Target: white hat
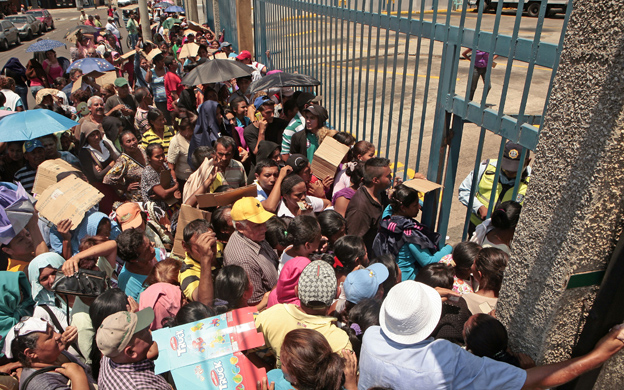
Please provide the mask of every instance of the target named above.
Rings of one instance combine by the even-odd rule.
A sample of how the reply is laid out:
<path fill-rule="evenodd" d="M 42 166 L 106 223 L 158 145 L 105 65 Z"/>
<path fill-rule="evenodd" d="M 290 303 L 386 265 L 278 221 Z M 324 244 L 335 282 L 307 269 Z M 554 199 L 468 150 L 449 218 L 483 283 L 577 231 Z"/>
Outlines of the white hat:
<path fill-rule="evenodd" d="M 42 319 L 31 317 L 23 317 L 17 324 L 10 329 L 5 339 L 2 351 L 7 358 L 13 358 L 11 347 L 14 339 L 20 336 L 24 336 L 36 332 L 45 333 L 47 330 L 48 322 Z"/>
<path fill-rule="evenodd" d="M 424 340 L 432 333 L 440 320 L 442 307 L 441 297 L 436 290 L 422 283 L 409 280 L 395 285 L 390 291 L 382 304 L 379 321 L 384 334 L 393 341 L 404 345 L 414 344 Z"/>

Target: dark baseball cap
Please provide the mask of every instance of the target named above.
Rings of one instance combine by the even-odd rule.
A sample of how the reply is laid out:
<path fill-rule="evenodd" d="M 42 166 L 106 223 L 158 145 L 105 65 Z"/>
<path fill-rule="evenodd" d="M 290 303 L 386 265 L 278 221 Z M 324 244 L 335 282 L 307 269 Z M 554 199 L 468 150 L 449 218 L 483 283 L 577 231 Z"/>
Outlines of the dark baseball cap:
<path fill-rule="evenodd" d="M 521 165 L 521 161 L 520 161 L 523 148 L 520 144 L 515 143 L 511 142 L 507 142 L 504 150 L 503 157 L 501 163 L 501 168 L 507 171 L 512 172 L 517 172 L 520 165 Z"/>

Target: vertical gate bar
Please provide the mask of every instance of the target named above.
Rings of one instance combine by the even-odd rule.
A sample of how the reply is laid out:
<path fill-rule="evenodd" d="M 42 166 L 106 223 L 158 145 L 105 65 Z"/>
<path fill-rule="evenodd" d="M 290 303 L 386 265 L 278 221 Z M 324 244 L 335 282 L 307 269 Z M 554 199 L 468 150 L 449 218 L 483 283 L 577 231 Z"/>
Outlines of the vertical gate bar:
<path fill-rule="evenodd" d="M 391 5 L 390 0 L 386 0 L 387 4 L 386 11 L 388 19 L 388 24 L 385 31 L 385 44 L 382 83 L 382 101 L 380 115 L 379 114 L 380 120 L 378 132 L 378 145 L 377 149 L 380 156 L 381 152 L 384 120 L 385 106 L 384 100 L 386 96 L 386 92 L 388 61 L 388 50 L 391 30 L 390 29 L 390 18 L 392 18 L 390 9 Z M 384 157 L 389 158 L 389 145 L 387 142 Z M 388 117 L 388 124 L 392 124 L 391 112 L 389 110 Z M 397 49 L 395 44 L 395 54 L 394 58 L 396 64 L 396 57 Z M 391 93 L 390 99 L 391 101 L 395 98 Z M 398 31 L 395 37 L 399 37 Z M 379 26 L 380 30 L 381 26 Z"/>
<path fill-rule="evenodd" d="M 427 106 L 430 84 L 432 69 L 432 60 L 435 42 L 435 27 L 437 22 L 438 10 L 438 0 L 433 0 L 433 8 L 434 6 L 431 28 L 431 35 L 429 47 L 429 54 L 427 62 L 427 71 L 425 81 L 423 104 L 421 115 L 419 139 L 419 142 L 417 154 L 417 166 L 416 170 L 418 171 L 420 167 L 421 156 L 422 152 L 422 142 L 424 134 L 426 114 L 427 112 Z M 442 79 L 437 82 L 440 83 Z"/>
<path fill-rule="evenodd" d="M 377 30 L 376 46 L 375 59 L 375 67 L 373 81 L 373 106 L 374 108 L 377 96 L 377 86 L 379 58 L 379 54 L 381 27 L 381 17 L 383 8 L 381 3 L 388 0 L 377 0 L 379 5 L 378 7 L 376 28 Z M 374 144 L 374 135 L 375 121 L 376 115 L 371 115 L 370 136 L 370 142 Z M 376 145 L 376 150 L 379 157 L 381 144 Z M 385 100 L 385 96 L 381 96 L 381 106 L 383 107 Z M 380 118 L 380 121 L 383 121 L 383 118 Z"/>
<path fill-rule="evenodd" d="M 458 60 L 454 65 L 453 74 L 458 76 L 459 65 L 459 61 L 461 57 L 461 48 L 462 50 L 461 41 L 462 43 L 465 27 L 466 16 L 467 10 L 467 6 L 462 6 L 462 8 L 458 30 L 457 43 L 455 47 L 455 55 Z M 457 77 L 452 77 L 451 80 L 450 91 L 454 92 L 456 87 Z M 464 0 L 464 4 L 467 5 L 467 0 Z"/>
<path fill-rule="evenodd" d="M 343 120 L 343 116 L 346 121 L 346 114 L 343 110 L 342 106 L 343 98 L 344 83 L 343 78 L 345 69 L 344 68 L 344 41 L 345 43 L 344 34 L 345 4 L 345 0 L 341 0 L 340 6 L 341 8 L 340 34 L 339 38 L 341 42 L 340 43 L 340 63 L 338 69 L 340 73 L 340 81 L 337 88 L 338 92 L 337 101 L 338 105 L 338 109 L 339 115 L 337 119 L 334 123 L 334 127 L 340 131 L 340 124 Z"/>
<path fill-rule="evenodd" d="M 493 58 L 494 55 L 489 55 L 485 75 L 481 101 L 480 104 L 481 110 L 485 109 L 486 101 L 489 87 L 491 86 L 491 73 Z M 493 40 L 491 47 L 492 48 L 491 53 L 493 54 L 496 46 L 496 42 L 498 38 L 502 11 L 503 6 L 503 2 L 499 2 L 497 8 L 495 20 L 493 28 L 492 36 Z"/>
<path fill-rule="evenodd" d="M 515 134 L 519 137 L 521 126 L 525 122 L 524 115 L 527 101 L 529 96 L 531 83 L 535 67 L 535 63 L 543 26 L 547 7 L 547 1 L 542 1 L 537 24 L 532 45 L 532 51 L 529 62 L 521 102 L 518 116 L 515 127 Z"/>
<path fill-rule="evenodd" d="M 511 41 L 507 58 L 507 62 L 504 79 L 497 117 L 497 122 L 500 126 L 506 102 L 506 97 L 510 82 L 511 77 L 511 73 L 517 45 L 517 42 L 525 0 L 520 0 L 518 4 Z"/>
<path fill-rule="evenodd" d="M 543 126 L 544 119 L 549 102 L 549 100 L 553 85 L 555 76 L 558 68 L 561 51 L 563 47 L 564 38 L 571 12 L 572 12 L 573 4 L 572 2 L 568 2 L 561 33 L 559 43 L 556 52 L 556 60 L 552 70 L 549 86 L 548 93 L 547 93 L 544 107 L 541 118 L 540 123 L 539 131 Z"/>
<path fill-rule="evenodd" d="M 396 74 L 398 57 L 400 32 L 400 28 L 397 28 L 395 35 L 395 46 L 394 50 L 393 63 L 391 87 L 390 98 L 391 96 L 388 112 L 388 121 L 386 143 L 386 156 L 389 156 L 390 150 L 390 143 L 392 132 L 394 100 L 395 100 L 395 94 Z M 394 165 L 393 176 L 395 175 L 398 167 L 400 138 L 400 121 L 397 130 L 398 134 L 394 138 L 396 142 L 396 149 L 393 160 Z M 402 7 L 402 0 L 398 0 L 397 7 L 398 9 L 397 20 L 399 20 L 399 27 L 400 25 L 400 20 L 401 16 L 400 11 Z M 402 112 L 402 103 L 399 107 L 399 111 Z M 406 41 L 409 41 L 408 35 L 406 33 Z M 407 73 L 405 67 L 403 70 L 403 74 Z M 404 171 L 406 171 L 406 167 L 404 167 Z M 404 54 L 407 58 L 407 53 Z M 402 95 L 401 97 L 401 103 L 402 101 Z"/>
<path fill-rule="evenodd" d="M 473 175 L 470 190 L 469 202 L 468 202 L 466 214 L 462 236 L 462 241 L 465 241 L 469 239 L 468 235 L 469 225 L 472 214 L 472 210 L 474 203 L 474 197 L 477 190 L 479 179 L 479 167 L 480 169 L 482 155 L 486 131 L 485 127 L 481 127 L 479 139 L 477 148 L 477 152 L 473 169 Z"/>
<path fill-rule="evenodd" d="M 406 81 L 408 70 L 408 64 L 411 35 L 409 29 L 405 34 L 406 41 L 405 44 L 405 51 L 403 65 L 403 73 L 401 85 L 401 106 L 399 110 L 398 121 L 398 133 L 396 138 L 395 161 L 395 169 L 392 176 L 396 176 L 396 172 L 399 160 L 399 149 L 400 145 L 403 116 L 405 105 L 403 104 L 406 90 Z M 412 131 L 408 131 L 408 135 L 406 145 L 405 160 L 402 180 L 406 180 L 407 176 L 409 153 L 411 141 L 411 132 Z M 412 20 L 413 1 L 409 1 L 407 19 Z M 414 79 L 417 79 L 417 74 L 414 74 Z M 413 90 L 411 94 L 415 95 L 415 90 Z M 411 122 L 410 124 L 410 130 L 411 130 Z"/>
<path fill-rule="evenodd" d="M 466 82 L 466 88 L 464 100 L 464 112 L 467 112 L 467 108 L 469 101 L 473 101 L 470 99 L 471 81 L 474 76 L 475 60 L 476 56 L 475 56 L 479 41 L 480 37 L 480 32 L 484 9 L 485 6 L 483 1 L 478 3 L 478 12 L 474 35 L 473 38 L 471 47 L 472 51 L 472 54 L 470 58 L 470 63 L 468 72 L 468 76 Z"/>
<path fill-rule="evenodd" d="M 499 150 L 494 178 L 493 186 L 491 194 L 492 194 L 489 201 L 486 219 L 490 218 L 493 209 L 495 205 L 495 201 L 496 197 L 492 195 L 497 192 L 497 188 L 499 184 L 499 180 L 501 168 L 501 163 L 503 155 L 505 145 L 507 140 L 503 137 L 501 137 L 501 144 Z"/>
<path fill-rule="evenodd" d="M 362 75 L 363 67 L 364 45 L 364 38 L 365 24 L 363 20 L 360 26 L 360 56 L 358 76 L 358 89 L 357 110 L 357 117 L 355 134 L 356 140 L 365 139 L 365 137 L 360 137 L 360 121 L 361 113 L 360 109 L 362 98 Z M 366 0 L 362 0 L 362 9 L 364 13 L 366 10 Z M 369 38 L 370 38 L 370 25 L 369 27 Z M 370 45 L 370 39 L 367 40 Z M 357 7 L 357 0 L 356 1 L 356 9 Z M 365 95 L 365 102 L 367 98 Z M 368 56 L 368 50 L 367 52 L 367 58 Z M 363 125 L 363 131 L 365 131 Z M 364 111 L 364 116 L 366 115 Z"/>
<path fill-rule="evenodd" d="M 440 235 L 440 246 L 444 245 L 447 234 L 449 218 L 454 196 L 454 186 L 457 174 L 457 169 L 463 133 L 463 118 L 457 115 L 452 115 L 452 136 L 448 158 L 444 183 L 442 190 L 442 205 L 440 211 L 439 221 L 437 230 Z"/>
<path fill-rule="evenodd" d="M 365 89 L 364 106 L 363 129 L 363 134 L 360 139 L 364 140 L 368 138 L 366 136 L 367 132 L 368 102 L 369 81 L 370 75 L 370 59 L 371 55 L 372 35 L 372 31 L 373 21 L 374 17 L 372 17 L 369 26 L 368 38 L 367 53 L 367 59 L 365 84 L 364 85 Z M 369 12 L 373 15 L 373 1 L 375 0 L 370 0 L 370 7 Z"/>
<path fill-rule="evenodd" d="M 336 16 L 332 18 L 332 24 L 334 31 L 330 38 L 332 42 L 332 56 L 334 65 L 333 66 L 333 82 L 331 86 L 332 90 L 332 109 L 335 115 L 331 116 L 330 114 L 330 123 L 339 123 L 340 114 L 338 110 L 338 95 L 337 93 L 339 88 L 338 75 L 338 71 L 339 65 L 337 53 L 338 47 L 337 43 L 338 37 L 338 30 L 339 24 Z M 337 13 L 337 4 L 339 0 L 334 0 L 334 4 L 333 7 L 335 12 L 334 15 L 338 14 Z"/>
<path fill-rule="evenodd" d="M 347 19 L 346 40 L 345 61 L 343 62 L 345 75 L 345 82 L 343 83 L 342 90 L 344 98 L 343 126 L 337 130 L 342 131 L 347 131 L 347 124 L 349 119 L 352 115 L 348 108 L 349 88 L 349 84 L 353 85 L 353 80 L 349 78 L 349 53 L 351 52 L 350 47 L 352 22 Z M 343 16 L 346 20 L 351 4 L 351 0 L 344 0 L 343 5 Z"/>
<path fill-rule="evenodd" d="M 425 0 L 421 0 L 419 23 L 421 27 L 417 40 L 417 50 L 415 59 L 414 76 L 412 87 L 412 95 L 410 107 L 410 114 L 408 132 L 410 141 L 413 130 L 414 122 L 415 105 L 417 90 L 420 65 L 420 57 L 422 45 L 423 25 L 425 6 Z M 420 167 L 420 156 L 422 141 L 424 133 L 424 128 L 422 125 L 419 130 L 419 136 L 416 162 L 415 167 L 415 171 L 418 172 Z M 433 39 L 433 34 L 437 11 L 437 0 L 433 0 L 434 8 L 432 22 L 432 37 Z M 405 167 L 409 166 L 409 159 L 410 157 L 409 152 L 406 155 L 406 160 Z M 426 106 L 427 100 L 426 93 L 423 100 L 423 106 Z M 425 90 L 428 89 L 428 78 L 425 81 Z M 408 151 L 410 150 L 410 145 L 408 143 Z M 430 54 L 431 52 L 431 45 L 430 47 Z"/>
<path fill-rule="evenodd" d="M 357 22 L 353 20 L 353 49 L 354 53 L 352 61 L 351 74 L 351 79 L 350 77 L 351 85 L 350 102 L 349 106 L 350 112 L 351 110 L 348 131 L 346 127 L 343 131 L 347 131 L 353 135 L 353 121 L 355 115 L 359 120 L 359 113 L 357 113 L 353 110 L 354 106 L 355 80 L 355 54 L 357 38 Z M 357 9 L 357 0 L 354 0 L 354 8 Z M 348 1 L 349 9 L 351 9 L 351 0 Z M 358 78 L 358 87 L 360 82 Z M 362 54 L 360 50 L 360 58 Z M 358 139 L 356 134 L 355 138 Z"/>
<path fill-rule="evenodd" d="M 325 27 L 328 31 L 324 44 L 326 52 L 326 62 L 328 66 L 328 81 L 326 87 L 326 91 L 323 95 L 324 101 L 327 105 L 328 115 L 329 113 L 330 123 L 334 118 L 335 112 L 333 108 L 331 94 L 334 88 L 333 81 L 333 57 L 331 54 L 331 50 L 329 47 L 333 34 L 333 17 L 329 17 L 329 25 Z M 325 0 L 330 4 L 333 0 Z"/>
<path fill-rule="evenodd" d="M 311 62 L 312 45 L 313 39 L 316 34 L 316 29 L 314 29 L 311 9 L 310 8 L 310 3 L 306 3 L 305 15 L 306 19 L 307 29 L 309 33 L 306 40 L 306 49 L 305 51 L 306 55 L 306 59 L 305 64 L 306 62 L 305 74 L 312 75 L 312 60 Z"/>
<path fill-rule="evenodd" d="M 514 182 L 514 186 L 512 194 L 512 201 L 516 201 L 520 184 L 521 179 L 522 181 L 522 174 L 523 170 L 520 170 L 520 165 L 519 167 L 519 171 L 517 174 Z M 526 156 L 528 152 L 527 148 L 523 147 L 520 158 L 521 165 L 525 160 Z"/>
<path fill-rule="evenodd" d="M 434 121 L 430 147 L 429 160 L 427 172 L 427 179 L 440 184 L 445 163 L 446 149 L 442 142 L 448 135 L 450 127 L 450 114 L 446 111 L 444 103 L 449 94 L 450 79 L 453 75 L 452 71 L 454 67 L 454 63 L 458 61 L 455 55 L 455 45 L 448 41 L 450 34 L 451 27 L 450 22 L 450 12 L 447 11 L 444 32 L 442 39 L 444 43 L 440 68 Z M 431 227 L 435 226 L 438 208 L 439 197 L 434 196 L 434 194 L 430 193 L 425 196 L 424 209 L 428 211 L 423 214 L 422 220 L 424 224 Z M 448 0 L 447 9 L 452 9 L 452 0 Z"/>
<path fill-rule="evenodd" d="M 329 62 L 326 55 L 327 51 L 327 46 L 326 42 L 327 34 L 327 16 L 325 13 L 320 21 L 322 34 L 322 38 L 320 50 L 322 54 L 322 61 L 321 65 L 322 73 L 322 80 L 323 82 L 320 94 L 324 97 L 323 103 L 326 108 L 328 112 L 328 116 L 331 117 L 331 112 L 330 114 L 331 107 L 329 107 L 327 100 L 328 93 L 327 91 L 329 82 L 328 73 L 332 70 L 329 66 Z M 322 5 L 326 5 L 328 0 L 319 0 Z"/>
<path fill-rule="evenodd" d="M 300 15 L 300 9 L 292 7 L 293 13 L 292 22 L 295 28 L 293 39 L 294 45 L 293 53 L 294 57 L 294 61 L 293 64 L 294 68 L 293 72 L 300 72 L 300 63 L 301 63 L 300 59 L 301 37 L 302 33 Z"/>

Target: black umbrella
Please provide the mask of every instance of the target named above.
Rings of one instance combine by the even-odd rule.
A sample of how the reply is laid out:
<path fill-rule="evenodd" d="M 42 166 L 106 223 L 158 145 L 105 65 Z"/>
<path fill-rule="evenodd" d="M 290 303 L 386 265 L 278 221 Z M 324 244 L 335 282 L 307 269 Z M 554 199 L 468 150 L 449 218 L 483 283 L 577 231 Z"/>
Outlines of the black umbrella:
<path fill-rule="evenodd" d="M 306 87 L 317 86 L 322 83 L 313 77 L 307 75 L 282 72 L 277 72 L 253 82 L 250 86 L 248 90 L 249 93 L 254 93 L 260 91 L 268 90 L 270 88 L 297 87 Z"/>
<path fill-rule="evenodd" d="M 252 69 L 246 65 L 233 60 L 223 59 L 215 59 L 207 61 L 203 64 L 196 67 L 187 74 L 182 80 L 182 84 L 189 86 L 214 83 L 226 81 L 235 78 L 248 76 L 252 73 Z"/>
<path fill-rule="evenodd" d="M 79 30 L 84 34 L 93 34 L 97 33 L 102 29 L 91 26 L 85 25 L 80 25 L 73 28 L 66 33 L 65 38 L 67 39 L 70 35 L 74 34 Z"/>

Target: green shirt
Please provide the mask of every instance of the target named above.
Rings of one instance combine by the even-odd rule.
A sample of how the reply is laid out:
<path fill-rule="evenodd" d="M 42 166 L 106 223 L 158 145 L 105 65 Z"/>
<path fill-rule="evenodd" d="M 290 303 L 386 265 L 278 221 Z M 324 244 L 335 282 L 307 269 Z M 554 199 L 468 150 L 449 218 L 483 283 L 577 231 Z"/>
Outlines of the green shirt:
<path fill-rule="evenodd" d="M 310 132 L 307 132 L 306 139 L 307 137 L 307 157 L 310 163 L 312 162 L 314 155 L 315 151 L 317 150 L 319 146 L 318 137 L 314 134 Z"/>
<path fill-rule="evenodd" d="M 126 28 L 128 30 L 129 34 L 136 34 L 138 33 L 138 29 L 136 23 L 133 19 L 129 19 L 127 23 Z"/>

